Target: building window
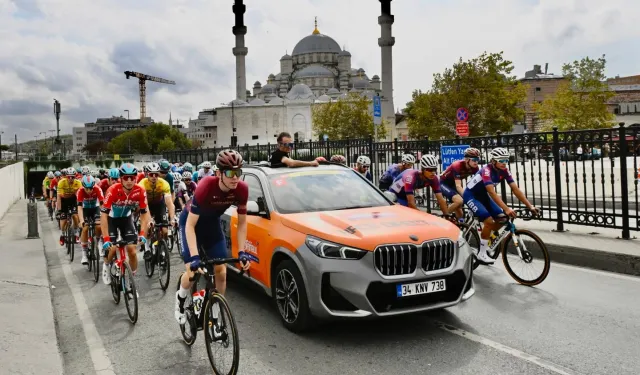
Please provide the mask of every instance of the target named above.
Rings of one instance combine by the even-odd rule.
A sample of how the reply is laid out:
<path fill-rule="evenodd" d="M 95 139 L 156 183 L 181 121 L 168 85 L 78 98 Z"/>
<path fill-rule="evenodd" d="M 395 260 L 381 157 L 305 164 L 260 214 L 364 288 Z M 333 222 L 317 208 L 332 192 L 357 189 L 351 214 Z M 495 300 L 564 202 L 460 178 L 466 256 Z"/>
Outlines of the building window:
<path fill-rule="evenodd" d="M 536 91 L 538 92 L 541 91 L 541 87 L 536 87 L 535 90 Z"/>
<path fill-rule="evenodd" d="M 259 138 L 259 136 L 257 135 L 252 135 L 252 140 L 258 140 Z"/>

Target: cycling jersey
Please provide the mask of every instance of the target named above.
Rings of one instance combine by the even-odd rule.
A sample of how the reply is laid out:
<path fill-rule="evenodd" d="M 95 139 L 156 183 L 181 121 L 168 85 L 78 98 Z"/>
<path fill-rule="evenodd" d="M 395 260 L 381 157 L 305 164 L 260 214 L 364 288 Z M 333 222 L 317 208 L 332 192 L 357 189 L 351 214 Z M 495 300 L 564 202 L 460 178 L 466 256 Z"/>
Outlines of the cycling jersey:
<path fill-rule="evenodd" d="M 407 195 L 413 195 L 415 190 L 421 189 L 427 186 L 431 187 L 434 193 L 440 193 L 440 183 L 437 175 L 430 179 L 423 176 L 421 171 L 414 169 L 408 169 L 401 173 L 395 180 L 388 190 L 396 194 L 399 202 L 407 200 Z"/>
<path fill-rule="evenodd" d="M 103 204 L 104 198 L 101 188 L 97 186 L 94 186 L 91 192 L 88 194 L 84 188 L 78 189 L 76 196 L 78 206 L 82 206 L 84 208 L 96 208 L 98 205 L 98 203 Z"/>
<path fill-rule="evenodd" d="M 139 208 L 141 214 L 146 213 L 147 206 L 146 193 L 145 189 L 138 185 L 134 185 L 130 192 L 127 194 L 122 184 L 121 183 L 117 183 L 108 188 L 104 203 L 100 211 L 106 213 L 113 218 L 130 217 L 133 211 Z"/>
<path fill-rule="evenodd" d="M 401 164 L 393 164 L 384 172 L 382 176 L 379 180 L 379 184 L 382 188 L 386 189 L 387 188 L 391 185 L 398 175 L 403 172 L 401 169 Z"/>
<path fill-rule="evenodd" d="M 495 168 L 492 164 L 487 164 L 474 175 L 467 183 L 465 190 L 469 190 L 474 196 L 481 194 L 487 194 L 486 185 L 497 185 L 503 180 L 510 184 L 514 182 L 513 178 L 508 168 L 502 169 Z"/>
<path fill-rule="evenodd" d="M 162 179 L 166 181 L 169 185 L 170 193 L 171 195 L 174 191 L 174 179 L 172 174 L 169 173 L 164 176 L 165 177 L 160 177 L 159 180 Z"/>
<path fill-rule="evenodd" d="M 168 182 L 162 178 L 158 178 L 154 186 L 148 178 L 145 178 L 137 185 L 143 188 L 146 192 L 149 204 L 156 204 L 164 201 L 164 197 L 171 194 L 171 190 Z"/>
<path fill-rule="evenodd" d="M 57 185 L 59 181 L 59 178 L 55 178 L 50 181 L 50 185 L 49 188 L 52 193 L 52 196 L 55 197 L 57 196 Z"/>
<path fill-rule="evenodd" d="M 57 190 L 60 195 L 64 198 L 68 198 L 75 197 L 76 192 L 83 187 L 80 181 L 75 178 L 71 184 L 67 178 L 60 180 L 57 185 Z"/>
<path fill-rule="evenodd" d="M 140 181 L 142 181 L 146 176 L 144 172 L 139 172 L 136 177 L 136 183 L 140 183 Z"/>
<path fill-rule="evenodd" d="M 471 168 L 465 160 L 460 160 L 451 164 L 440 176 L 440 180 L 441 184 L 446 185 L 450 187 L 455 188 L 455 180 L 459 180 L 466 179 L 467 177 L 477 173 L 479 171 L 479 167 Z"/>
<path fill-rule="evenodd" d="M 176 196 L 176 198 L 181 198 L 183 197 L 185 192 L 187 192 L 187 187 L 185 183 L 181 181 L 174 183 L 174 189 Z"/>
<path fill-rule="evenodd" d="M 43 181 L 43 187 L 48 190 L 50 187 L 51 180 L 47 177 L 45 177 L 45 179 Z"/>
<path fill-rule="evenodd" d="M 194 182 L 198 182 L 199 178 L 198 180 L 198 171 L 195 171 L 192 175 L 192 179 Z"/>
<path fill-rule="evenodd" d="M 215 173 L 212 168 L 211 170 L 210 168 L 208 172 L 205 172 L 204 168 L 202 168 L 196 173 L 198 173 L 197 175 L 199 180 L 203 179 L 205 177 L 210 176 L 214 176 L 215 174 Z"/>
<path fill-rule="evenodd" d="M 187 193 L 192 197 L 197 187 L 197 184 L 193 181 L 191 181 L 187 184 L 185 183 L 187 189 Z"/>
<path fill-rule="evenodd" d="M 104 196 L 106 193 L 108 189 L 111 185 L 109 183 L 109 179 L 107 178 L 101 180 L 99 180 L 101 181 L 97 184 L 102 191 Z M 116 183 L 120 183 L 120 179 L 117 179 Z"/>

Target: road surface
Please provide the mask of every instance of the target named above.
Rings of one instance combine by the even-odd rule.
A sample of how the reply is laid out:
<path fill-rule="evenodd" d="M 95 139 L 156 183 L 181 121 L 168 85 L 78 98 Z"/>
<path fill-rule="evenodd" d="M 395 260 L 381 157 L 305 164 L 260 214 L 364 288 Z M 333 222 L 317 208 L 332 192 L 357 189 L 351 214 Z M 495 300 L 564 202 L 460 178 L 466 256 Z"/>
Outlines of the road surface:
<path fill-rule="evenodd" d="M 480 268 L 475 275 L 477 294 L 466 303 L 445 310 L 385 320 L 331 323 L 309 334 L 296 335 L 283 328 L 275 309 L 267 298 L 241 281 L 230 281 L 227 295 L 239 327 L 241 351 L 241 374 L 492 374 L 639 374 L 640 368 L 640 278 L 553 264 L 548 279 L 536 289 L 515 284 L 500 265 Z M 95 284 L 77 256 L 73 264 L 69 264 L 64 251 L 57 243 L 58 231 L 48 219 L 41 219 L 48 266 L 53 290 L 53 304 L 65 374 L 211 374 L 201 331 L 193 347 L 189 348 L 183 344 L 173 312 L 175 278 L 183 268 L 176 253 L 172 257 L 172 284 L 166 294 L 162 292 L 156 278 L 146 279 L 142 263 L 137 278 L 140 297 L 140 317 L 135 327 L 129 323 L 123 303 L 114 304 L 108 287 L 99 282 Z"/>

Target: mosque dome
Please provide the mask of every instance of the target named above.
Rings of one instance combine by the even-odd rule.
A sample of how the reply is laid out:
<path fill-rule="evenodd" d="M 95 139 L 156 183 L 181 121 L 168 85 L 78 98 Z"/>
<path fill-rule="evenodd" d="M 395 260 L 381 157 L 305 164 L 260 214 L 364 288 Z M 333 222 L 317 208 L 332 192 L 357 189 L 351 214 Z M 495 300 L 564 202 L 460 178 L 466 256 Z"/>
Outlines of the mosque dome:
<path fill-rule="evenodd" d="M 324 94 L 317 98 L 316 102 L 329 102 L 331 99 L 328 95 Z"/>
<path fill-rule="evenodd" d="M 277 96 L 275 96 L 269 99 L 268 105 L 281 105 L 284 103 L 283 99 Z"/>
<path fill-rule="evenodd" d="M 339 45 L 335 40 L 328 36 L 320 33 L 317 27 L 317 21 L 316 19 L 315 28 L 311 35 L 305 37 L 297 43 L 292 52 L 292 56 L 300 55 L 310 53 L 340 53 L 341 49 Z"/>
<path fill-rule="evenodd" d="M 266 95 L 267 94 L 275 93 L 276 89 L 276 86 L 273 84 L 267 84 L 262 87 L 261 93 Z"/>
<path fill-rule="evenodd" d="M 307 85 L 303 84 L 295 84 L 286 96 L 287 100 L 306 99 L 313 98 L 314 96 L 313 92 L 312 91 Z"/>
<path fill-rule="evenodd" d="M 315 65 L 310 65 L 294 73 L 294 78 L 306 78 L 325 77 L 329 77 L 333 78 L 334 74 L 329 70 L 323 66 Z"/>
<path fill-rule="evenodd" d="M 334 94 L 338 94 L 341 92 L 336 88 L 332 88 L 327 91 L 327 94 L 331 95 Z"/>
<path fill-rule="evenodd" d="M 266 104 L 265 101 L 262 100 L 258 98 L 256 98 L 249 102 L 250 107 L 251 106 L 261 106 Z"/>

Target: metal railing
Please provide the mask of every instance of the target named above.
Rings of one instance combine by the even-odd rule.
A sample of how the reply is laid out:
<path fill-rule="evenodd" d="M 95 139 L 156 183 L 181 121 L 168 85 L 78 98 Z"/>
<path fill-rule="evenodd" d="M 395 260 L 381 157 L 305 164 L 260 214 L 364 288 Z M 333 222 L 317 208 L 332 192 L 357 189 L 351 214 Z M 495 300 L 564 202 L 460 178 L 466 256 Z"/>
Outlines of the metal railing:
<path fill-rule="evenodd" d="M 622 229 L 622 238 L 629 239 L 631 230 L 640 231 L 640 205 L 637 174 L 640 149 L 640 129 L 620 127 L 616 128 L 573 131 L 556 131 L 505 135 L 499 133 L 493 136 L 432 140 L 427 139 L 407 141 L 375 142 L 371 139 L 353 139 L 329 141 L 296 142 L 291 157 L 300 160 L 312 160 L 320 155 L 328 159 L 331 155 L 340 154 L 345 156 L 349 165 L 353 166 L 359 155 L 368 155 L 372 161 L 371 171 L 375 182 L 391 164 L 399 162 L 403 153 L 411 153 L 418 159 L 425 153 L 431 153 L 440 157 L 441 146 L 456 145 L 469 145 L 482 151 L 481 164 L 487 163 L 489 151 L 498 146 L 507 148 L 511 154 L 509 168 L 517 184 L 532 203 L 543 210 L 543 220 L 557 222 L 557 231 L 564 231 L 564 224 L 571 224 Z M 196 165 L 206 160 L 213 161 L 222 148 L 169 151 L 163 156 L 171 161 L 189 162 Z M 268 159 L 269 155 L 277 148 L 276 144 L 234 146 L 250 164 Z M 504 202 L 515 209 L 525 208 L 502 182 L 498 189 Z M 438 210 L 430 191 L 424 191 L 417 199 L 429 212 Z"/>

